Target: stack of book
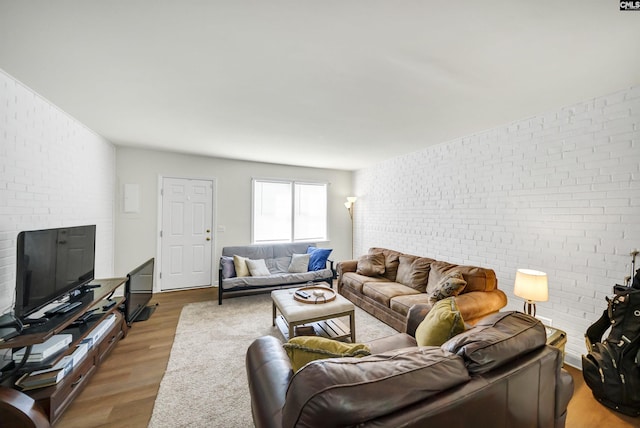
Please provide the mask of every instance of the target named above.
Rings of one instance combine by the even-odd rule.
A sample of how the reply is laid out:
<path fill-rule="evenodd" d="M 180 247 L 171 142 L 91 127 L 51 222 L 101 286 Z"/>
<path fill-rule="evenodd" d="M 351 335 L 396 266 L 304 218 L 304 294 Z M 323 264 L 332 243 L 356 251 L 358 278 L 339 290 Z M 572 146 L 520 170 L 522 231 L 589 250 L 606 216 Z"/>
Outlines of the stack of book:
<path fill-rule="evenodd" d="M 16 381 L 16 385 L 23 390 L 28 390 L 46 387 L 55 385 L 61 381 L 67 374 L 71 372 L 74 367 L 78 366 L 88 353 L 88 345 L 80 343 L 71 354 L 64 357 L 57 363 L 53 367 L 31 372 L 24 375 Z"/>
<path fill-rule="evenodd" d="M 59 334 L 53 336 L 43 343 L 39 344 L 33 345 L 27 359 L 27 363 L 38 363 L 42 362 L 68 348 L 72 340 L 72 334 Z M 27 349 L 26 347 L 20 349 L 14 353 L 12 357 L 14 361 L 22 361 Z"/>
<path fill-rule="evenodd" d="M 54 385 L 61 381 L 73 368 L 73 360 L 72 356 L 65 356 L 56 364 L 53 367 L 28 373 L 25 374 L 16 381 L 16 386 L 20 387 L 23 390 L 27 390 L 41 388 Z"/>
<path fill-rule="evenodd" d="M 82 341 L 82 343 L 86 343 L 90 349 L 95 343 L 99 342 L 100 339 L 108 332 L 112 325 L 116 322 L 116 318 L 115 314 L 111 314 L 108 316 L 95 327 L 93 329 Z"/>

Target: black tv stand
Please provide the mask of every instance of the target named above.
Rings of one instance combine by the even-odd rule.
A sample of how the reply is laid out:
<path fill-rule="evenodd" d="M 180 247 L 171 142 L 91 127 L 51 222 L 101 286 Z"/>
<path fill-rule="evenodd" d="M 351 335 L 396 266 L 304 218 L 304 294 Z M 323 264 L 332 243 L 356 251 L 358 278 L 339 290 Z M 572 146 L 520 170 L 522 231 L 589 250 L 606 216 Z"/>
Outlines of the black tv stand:
<path fill-rule="evenodd" d="M 133 322 L 137 322 L 144 321 L 148 320 L 150 316 L 154 313 L 158 304 L 147 306 L 145 308 L 140 311 L 140 312 L 133 321 Z"/>

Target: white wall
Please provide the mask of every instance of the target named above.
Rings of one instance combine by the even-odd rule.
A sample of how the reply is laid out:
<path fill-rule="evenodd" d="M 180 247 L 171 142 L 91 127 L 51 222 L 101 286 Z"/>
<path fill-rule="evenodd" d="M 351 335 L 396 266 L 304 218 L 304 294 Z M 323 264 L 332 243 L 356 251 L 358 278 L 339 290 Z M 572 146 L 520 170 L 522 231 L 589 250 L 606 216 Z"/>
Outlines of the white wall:
<path fill-rule="evenodd" d="M 157 256 L 159 176 L 194 178 L 215 178 L 217 186 L 215 190 L 214 237 L 215 250 L 213 256 L 214 282 L 217 282 L 217 269 L 221 248 L 225 246 L 250 244 L 251 228 L 251 181 L 252 177 L 317 180 L 329 182 L 328 192 L 328 230 L 330 242 L 320 243 L 322 247 L 334 249 L 330 258 L 337 261 L 351 258 L 351 226 L 348 214 L 343 204 L 351 190 L 352 172 L 241 161 L 149 150 L 118 147 L 116 152 L 117 162 L 116 243 L 115 263 L 117 275 L 124 274 L 148 258 Z M 140 189 L 140 213 L 123 213 L 123 189 L 125 184 L 138 184 Z M 216 232 L 218 227 L 225 227 L 225 232 Z"/>
<path fill-rule="evenodd" d="M 354 174 L 354 193 L 359 197 L 356 209 L 356 254 L 364 253 L 370 246 L 380 246 L 457 263 L 478 265 L 496 270 L 500 288 L 509 295 L 509 309 L 522 310 L 522 301 L 511 294 L 517 268 L 530 268 L 545 271 L 549 276 L 550 300 L 538 305 L 538 314 L 551 319 L 554 325 L 568 332 L 568 363 L 579 366 L 579 355 L 585 352 L 584 333 L 587 327 L 601 315 L 612 287 L 630 273 L 630 251 L 640 247 L 640 86 L 502 126 L 389 160 Z"/>
<path fill-rule="evenodd" d="M 96 277 L 113 276 L 113 247 L 114 243 L 113 214 L 115 163 L 115 148 L 111 143 L 99 136 L 34 92 L 0 70 L 0 314 L 13 307 L 15 288 L 16 239 L 18 231 L 89 224 L 97 224 L 96 255 Z"/>

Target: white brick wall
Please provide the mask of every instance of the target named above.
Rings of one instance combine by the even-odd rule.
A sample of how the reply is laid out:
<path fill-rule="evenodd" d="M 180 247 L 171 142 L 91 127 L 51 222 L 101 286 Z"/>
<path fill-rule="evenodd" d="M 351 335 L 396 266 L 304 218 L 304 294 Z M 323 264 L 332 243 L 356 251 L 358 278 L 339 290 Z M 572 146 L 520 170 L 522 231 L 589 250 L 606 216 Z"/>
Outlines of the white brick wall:
<path fill-rule="evenodd" d="M 363 254 L 370 246 L 379 246 L 457 263 L 478 265 L 495 269 L 500 287 L 509 297 L 509 309 L 522 311 L 522 301 L 512 295 L 515 272 L 518 268 L 538 269 L 549 273 L 550 301 L 538 304 L 538 314 L 553 320 L 553 325 L 568 332 L 568 363 L 579 366 L 579 356 L 585 352 L 584 333 L 587 327 L 600 316 L 612 287 L 630 273 L 630 251 L 640 247 L 640 86 L 424 149 L 418 152 L 394 158 L 354 174 L 354 190 L 358 198 L 355 211 L 355 254 Z"/>
<path fill-rule="evenodd" d="M 103 277 L 113 275 L 113 216 L 115 168 L 115 148 L 111 143 L 99 136 L 31 90 L 0 70 L 0 314 L 13 307 L 15 288 L 15 264 L 16 238 L 19 231 L 86 224 L 97 224 L 96 257 L 96 276 Z"/>

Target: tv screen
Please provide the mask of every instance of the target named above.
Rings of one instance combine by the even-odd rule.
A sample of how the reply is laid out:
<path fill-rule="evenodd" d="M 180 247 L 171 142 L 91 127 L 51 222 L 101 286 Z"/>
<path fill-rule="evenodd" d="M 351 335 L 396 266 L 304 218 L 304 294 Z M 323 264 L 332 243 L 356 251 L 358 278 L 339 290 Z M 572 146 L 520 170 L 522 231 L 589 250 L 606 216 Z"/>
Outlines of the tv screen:
<path fill-rule="evenodd" d="M 17 239 L 16 295 L 15 312 L 16 317 L 24 318 L 37 311 L 49 303 L 59 298 L 73 290 L 91 282 L 94 278 L 95 260 L 95 247 L 96 225 L 91 225 L 20 232 Z"/>
<path fill-rule="evenodd" d="M 147 261 L 128 273 L 125 289 L 125 320 L 129 325 L 133 322 L 146 320 L 152 313 L 155 308 L 154 306 L 150 307 L 146 306 L 152 297 L 153 291 L 154 263 L 154 257 Z"/>

